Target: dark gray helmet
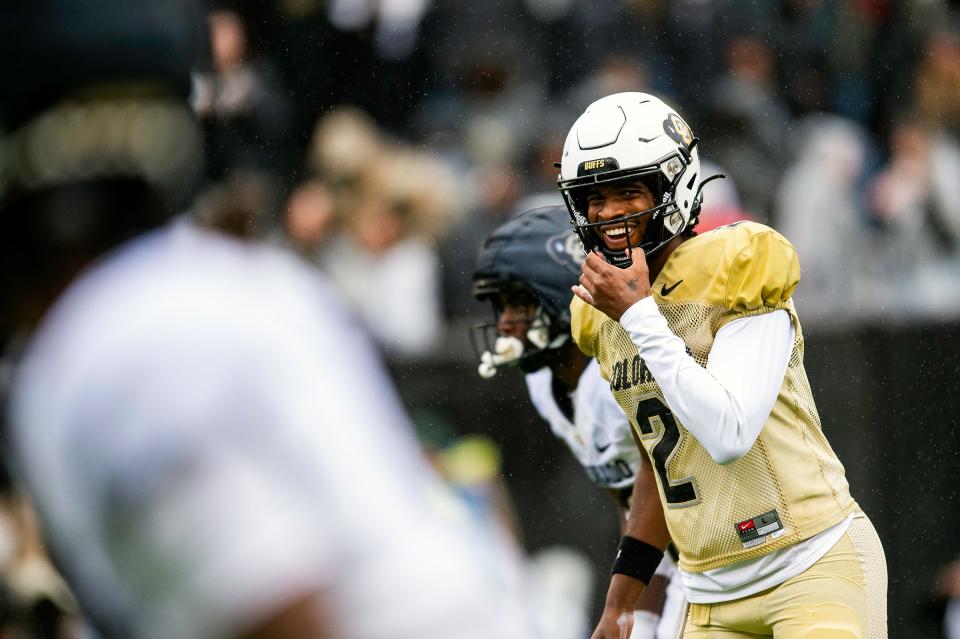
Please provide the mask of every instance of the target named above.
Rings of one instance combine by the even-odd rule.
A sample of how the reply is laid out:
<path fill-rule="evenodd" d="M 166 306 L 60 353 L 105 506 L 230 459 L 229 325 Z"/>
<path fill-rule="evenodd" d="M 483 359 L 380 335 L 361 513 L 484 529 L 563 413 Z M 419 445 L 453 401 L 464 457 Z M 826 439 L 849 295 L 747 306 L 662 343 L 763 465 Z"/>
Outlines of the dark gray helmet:
<path fill-rule="evenodd" d="M 475 351 L 482 361 L 489 361 L 488 371 L 492 372 L 498 365 L 509 364 L 530 372 L 549 364 L 552 356 L 569 340 L 571 287 L 578 282 L 584 255 L 582 245 L 570 226 L 568 214 L 564 206 L 549 206 L 523 212 L 496 229 L 486 240 L 478 255 L 473 278 L 473 293 L 476 298 L 492 300 L 494 308 L 494 321 L 475 325 L 471 336 Z M 539 305 L 538 311 L 527 320 L 530 326 L 522 353 L 491 360 L 492 353 L 499 353 L 496 347 L 500 297 L 506 293 L 524 292 L 534 297 Z"/>

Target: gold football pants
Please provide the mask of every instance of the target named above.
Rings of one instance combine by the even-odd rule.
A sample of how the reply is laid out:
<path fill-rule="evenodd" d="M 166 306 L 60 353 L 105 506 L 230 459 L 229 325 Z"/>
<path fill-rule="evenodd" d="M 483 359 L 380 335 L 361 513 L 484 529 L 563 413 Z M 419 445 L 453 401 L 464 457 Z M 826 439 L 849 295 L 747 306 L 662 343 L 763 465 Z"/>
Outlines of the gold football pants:
<path fill-rule="evenodd" d="M 691 604 L 682 639 L 742 639 L 771 636 L 781 639 L 883 639 L 887 637 L 886 616 L 887 575 L 885 558 L 880 541 L 872 524 L 864 514 L 855 517 L 844 536 L 821 558 L 804 572 L 771 589 L 738 600 L 709 604 Z"/>

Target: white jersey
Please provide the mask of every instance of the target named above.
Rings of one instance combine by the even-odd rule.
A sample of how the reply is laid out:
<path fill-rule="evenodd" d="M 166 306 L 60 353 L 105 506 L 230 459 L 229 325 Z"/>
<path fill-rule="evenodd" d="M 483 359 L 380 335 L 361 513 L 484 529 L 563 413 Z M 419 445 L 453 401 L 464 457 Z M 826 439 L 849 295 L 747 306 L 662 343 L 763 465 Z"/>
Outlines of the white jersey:
<path fill-rule="evenodd" d="M 619 489 L 632 487 L 635 474 L 640 466 L 642 453 L 633 438 L 629 421 L 609 391 L 609 383 L 602 378 L 596 361 L 591 359 L 579 378 L 576 390 L 569 394 L 574 416 L 572 422 L 562 411 L 553 394 L 553 372 L 547 367 L 525 376 L 532 402 L 543 419 L 547 421 L 554 435 L 564 441 L 593 481 L 601 487 Z"/>
<path fill-rule="evenodd" d="M 109 637 L 233 637 L 300 594 L 323 592 L 322 612 L 337 637 L 362 639 L 463 637 L 485 639 L 527 636 L 512 558 L 457 503 L 424 461 L 393 389 L 368 344 L 314 271 L 278 251 L 177 224 L 130 242 L 94 266 L 66 291 L 29 343 L 14 383 L 11 405 L 15 461 L 37 504 L 54 555 L 85 609 Z"/>

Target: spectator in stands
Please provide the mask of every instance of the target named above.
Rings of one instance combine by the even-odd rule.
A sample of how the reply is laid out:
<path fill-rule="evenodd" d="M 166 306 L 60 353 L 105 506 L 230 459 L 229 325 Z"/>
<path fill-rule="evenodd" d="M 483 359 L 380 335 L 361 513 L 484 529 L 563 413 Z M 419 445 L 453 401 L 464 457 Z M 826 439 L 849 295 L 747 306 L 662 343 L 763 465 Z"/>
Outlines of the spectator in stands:
<path fill-rule="evenodd" d="M 208 170 L 213 179 L 218 180 L 233 168 L 268 170 L 284 177 L 291 169 L 290 144 L 288 139 L 291 110 L 281 83 L 270 62 L 262 57 L 253 56 L 242 16 L 232 9 L 216 8 L 208 16 L 212 69 L 208 72 L 194 73 L 192 106 L 201 119 L 205 135 Z"/>
<path fill-rule="evenodd" d="M 876 248 L 868 253 L 874 257 L 875 292 L 885 300 L 885 314 L 913 316 L 951 314 L 960 313 L 960 180 L 960 143 L 943 128 L 932 128 L 922 120 L 907 118 L 898 122 L 891 133 L 889 159 L 869 185 L 870 212 L 878 227 Z"/>
<path fill-rule="evenodd" d="M 340 232 L 331 237 L 319 262 L 380 344 L 393 354 L 419 356 L 430 352 L 442 333 L 441 269 L 436 247 L 459 218 L 462 205 L 457 177 L 431 153 L 415 151 L 401 143 L 389 141 L 368 115 L 356 109 L 337 109 L 318 121 L 309 157 L 310 169 L 331 187 L 335 205 L 334 222 Z"/>
<path fill-rule="evenodd" d="M 916 88 L 919 113 L 926 124 L 938 128 L 942 127 L 954 136 L 960 136 L 960 33 L 957 29 L 960 19 L 955 17 L 936 28 L 929 36 L 924 48 L 925 54 L 917 71 Z"/>
<path fill-rule="evenodd" d="M 350 209 L 345 215 L 345 231 L 331 247 L 323 262 L 324 268 L 380 344 L 390 352 L 408 356 L 427 354 L 440 334 L 439 263 L 434 249 L 421 238 L 410 233 L 411 216 L 416 214 L 402 203 L 371 193 L 364 193 L 346 204 Z"/>
<path fill-rule="evenodd" d="M 795 295 L 805 321 L 834 321 L 862 314 L 862 306 L 871 300 L 865 289 L 863 255 L 868 230 L 864 218 L 859 180 L 864 170 L 865 142 L 864 132 L 854 122 L 838 117 L 811 116 L 798 128 L 795 138 L 796 158 L 787 169 L 777 194 L 778 229 L 791 239 L 803 266 L 803 273 Z"/>
<path fill-rule="evenodd" d="M 450 232 L 441 245 L 440 252 L 442 263 L 442 286 L 445 311 L 448 317 L 461 317 L 475 313 L 484 308 L 470 295 L 471 277 L 478 249 L 487 235 L 511 216 L 522 194 L 523 182 L 518 169 L 510 165 L 492 164 L 478 167 L 469 174 L 475 205 Z"/>
<path fill-rule="evenodd" d="M 833 43 L 835 30 L 832 7 L 825 0 L 790 0 L 780 3 L 778 48 L 782 53 L 779 64 L 785 98 L 793 112 L 800 115 L 828 110 L 832 102 L 832 90 L 830 72 L 827 60 L 830 50 L 828 43 Z"/>
<path fill-rule="evenodd" d="M 740 190 L 745 211 L 759 222 L 770 223 L 769 214 L 773 208 L 771 199 L 783 171 L 783 151 L 790 114 L 775 85 L 775 52 L 762 37 L 754 35 L 738 35 L 729 40 L 726 51 L 727 69 L 714 83 L 711 93 L 712 116 L 719 131 L 713 137 L 712 158 L 727 169 Z"/>
<path fill-rule="evenodd" d="M 283 223 L 284 238 L 293 250 L 315 264 L 319 264 L 332 234 L 335 232 L 336 218 L 335 200 L 331 191 L 322 180 L 312 179 L 299 184 L 287 200 Z"/>

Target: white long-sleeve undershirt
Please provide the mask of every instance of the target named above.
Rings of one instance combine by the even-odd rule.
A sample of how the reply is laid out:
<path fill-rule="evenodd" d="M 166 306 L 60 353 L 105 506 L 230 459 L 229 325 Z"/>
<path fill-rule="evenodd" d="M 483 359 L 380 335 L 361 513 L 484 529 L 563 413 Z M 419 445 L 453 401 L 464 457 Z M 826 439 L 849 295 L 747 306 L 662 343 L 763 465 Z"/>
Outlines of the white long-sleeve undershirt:
<path fill-rule="evenodd" d="M 737 460 L 750 450 L 772 410 L 782 384 L 792 350 L 796 330 L 787 311 L 781 310 L 734 320 L 719 330 L 709 354 L 706 368 L 701 367 L 686 351 L 685 343 L 672 332 L 652 296 L 640 300 L 627 310 L 620 320 L 660 388 L 666 402 L 689 432 L 698 440 L 717 463 L 724 464 Z"/>

